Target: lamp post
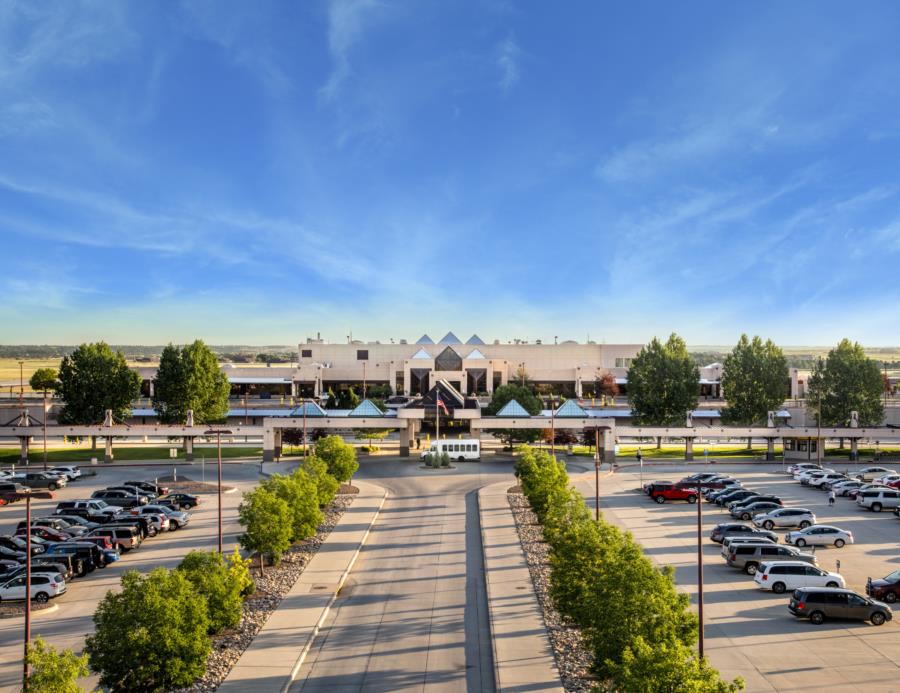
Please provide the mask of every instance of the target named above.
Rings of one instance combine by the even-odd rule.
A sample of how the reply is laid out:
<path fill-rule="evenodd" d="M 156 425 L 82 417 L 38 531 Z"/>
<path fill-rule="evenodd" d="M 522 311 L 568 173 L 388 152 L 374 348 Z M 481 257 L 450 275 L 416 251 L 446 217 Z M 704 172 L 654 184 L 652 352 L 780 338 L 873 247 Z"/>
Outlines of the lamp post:
<path fill-rule="evenodd" d="M 702 483 L 698 481 L 697 488 L 697 549 L 698 571 L 698 608 L 699 628 L 698 651 L 700 659 L 704 659 L 704 620 L 703 579 L 702 527 L 702 504 L 703 500 L 702 491 Z"/>
<path fill-rule="evenodd" d="M 48 463 L 47 440 L 47 419 L 49 410 L 47 392 L 45 389 L 44 394 L 44 402 L 43 407 L 44 411 L 43 420 L 43 466 L 45 472 L 47 469 Z"/>
<path fill-rule="evenodd" d="M 19 359 L 18 363 L 20 367 L 20 383 L 19 404 L 21 407 L 24 403 L 24 386 L 23 369 L 24 361 Z"/>
<path fill-rule="evenodd" d="M 217 484 L 218 506 L 218 515 L 217 519 L 218 529 L 218 551 L 220 555 L 223 553 L 223 538 L 222 515 L 222 470 L 221 437 L 222 434 L 232 434 L 230 430 L 220 428 L 207 430 L 204 435 L 216 435 L 217 443 Z"/>
<path fill-rule="evenodd" d="M 600 430 L 599 427 L 595 429 L 595 446 L 596 450 L 595 461 L 595 520 L 599 522 L 599 474 L 601 458 L 600 437 Z"/>

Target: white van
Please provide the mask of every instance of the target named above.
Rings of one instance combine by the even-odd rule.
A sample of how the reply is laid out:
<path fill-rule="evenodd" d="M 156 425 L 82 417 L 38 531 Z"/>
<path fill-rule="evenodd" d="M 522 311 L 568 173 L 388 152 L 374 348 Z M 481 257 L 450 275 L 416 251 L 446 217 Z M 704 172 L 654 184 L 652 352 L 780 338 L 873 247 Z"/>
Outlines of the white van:
<path fill-rule="evenodd" d="M 426 454 L 440 454 L 446 452 L 452 461 L 480 460 L 480 439 L 442 439 L 431 442 L 430 448 L 422 452 L 420 457 L 424 458 Z"/>

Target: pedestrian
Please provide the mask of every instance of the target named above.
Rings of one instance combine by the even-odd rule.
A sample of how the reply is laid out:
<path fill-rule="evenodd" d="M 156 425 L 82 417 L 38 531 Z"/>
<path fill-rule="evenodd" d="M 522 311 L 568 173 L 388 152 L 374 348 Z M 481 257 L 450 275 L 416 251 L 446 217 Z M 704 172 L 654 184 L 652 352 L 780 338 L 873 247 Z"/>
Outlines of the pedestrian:
<path fill-rule="evenodd" d="M 829 506 L 833 506 L 834 505 L 836 496 L 834 490 L 830 490 L 828 496 L 828 500 Z"/>
<path fill-rule="evenodd" d="M 421 445 L 421 441 L 420 437 L 417 436 L 416 439 L 416 448 L 417 450 L 420 449 Z"/>

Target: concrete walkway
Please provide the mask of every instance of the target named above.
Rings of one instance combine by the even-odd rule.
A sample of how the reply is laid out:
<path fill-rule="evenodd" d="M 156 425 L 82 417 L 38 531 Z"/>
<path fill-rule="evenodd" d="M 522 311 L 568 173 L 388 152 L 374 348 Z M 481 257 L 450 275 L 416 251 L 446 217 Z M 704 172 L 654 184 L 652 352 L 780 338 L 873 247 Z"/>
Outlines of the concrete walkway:
<path fill-rule="evenodd" d="M 282 691 L 288 688 L 308 653 L 313 641 L 354 564 L 387 495 L 384 489 L 365 482 L 354 481 L 360 492 L 292 588 L 237 662 L 219 689 L 224 693 L 237 693 Z"/>
<path fill-rule="evenodd" d="M 495 670 L 496 691 L 562 691 L 563 689 L 545 626 L 542 610 L 535 595 L 525 555 L 520 544 L 514 518 L 507 499 L 507 490 L 513 483 L 506 481 L 483 487 L 479 492 L 479 502 L 489 614 L 491 628 Z"/>

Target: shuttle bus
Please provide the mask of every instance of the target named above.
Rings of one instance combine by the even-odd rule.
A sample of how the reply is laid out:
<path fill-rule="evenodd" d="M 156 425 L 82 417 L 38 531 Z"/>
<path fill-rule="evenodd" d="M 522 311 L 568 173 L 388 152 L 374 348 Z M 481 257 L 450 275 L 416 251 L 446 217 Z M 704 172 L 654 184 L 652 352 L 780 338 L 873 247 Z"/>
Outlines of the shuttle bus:
<path fill-rule="evenodd" d="M 480 460 L 480 439 L 441 439 L 432 442 L 429 448 L 421 453 L 420 457 L 424 458 L 425 454 L 440 454 L 446 452 L 452 461 Z"/>

